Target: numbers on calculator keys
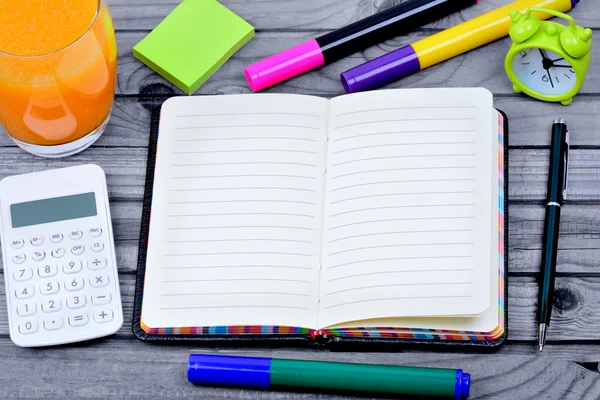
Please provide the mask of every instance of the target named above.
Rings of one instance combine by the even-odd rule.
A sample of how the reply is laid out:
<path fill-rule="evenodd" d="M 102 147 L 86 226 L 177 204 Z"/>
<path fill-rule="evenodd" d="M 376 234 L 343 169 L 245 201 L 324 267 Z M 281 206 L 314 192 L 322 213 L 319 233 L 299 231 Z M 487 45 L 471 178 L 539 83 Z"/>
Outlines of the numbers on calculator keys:
<path fill-rule="evenodd" d="M 37 321 L 33 320 L 25 320 L 27 321 L 22 321 L 19 325 L 19 332 L 22 334 L 30 334 L 35 333 L 38 329 L 38 325 Z"/>
<path fill-rule="evenodd" d="M 60 299 L 54 298 L 49 298 L 51 299 L 47 299 L 42 302 L 42 310 L 46 313 L 50 313 L 59 311 L 62 307 L 62 303 Z"/>
<path fill-rule="evenodd" d="M 28 286 L 22 286 L 18 287 L 15 291 L 15 296 L 19 299 L 26 299 L 30 298 L 35 294 L 35 290 L 34 286 L 26 285 Z"/>
<path fill-rule="evenodd" d="M 30 301 L 31 302 L 23 302 L 17 305 L 17 314 L 22 317 L 25 317 L 33 315 L 36 313 L 37 307 L 35 303 Z"/>
<path fill-rule="evenodd" d="M 15 281 L 21 282 L 22 281 L 26 281 L 32 278 L 33 276 L 33 271 L 31 268 L 23 267 L 18 269 L 13 273 L 13 274 Z"/>
<path fill-rule="evenodd" d="M 79 295 L 78 294 L 67 297 L 67 307 L 71 309 L 78 309 L 84 307 L 86 304 L 86 299 L 85 295 Z"/>
<path fill-rule="evenodd" d="M 58 282 L 54 281 L 50 281 L 44 283 L 40 285 L 40 291 L 43 295 L 47 295 L 54 294 L 58 292 L 60 288 Z"/>
<path fill-rule="evenodd" d="M 45 265 L 39 267 L 38 270 L 38 275 L 43 278 L 50 277 L 51 277 L 57 274 L 58 270 L 57 266 L 52 264 L 43 264 Z"/>
<path fill-rule="evenodd" d="M 72 274 L 80 272 L 82 269 L 82 261 L 78 260 L 70 260 L 63 264 L 63 271 L 68 274 Z"/>
<path fill-rule="evenodd" d="M 65 289 L 68 291 L 78 291 L 84 288 L 84 282 L 83 278 L 77 277 L 73 278 L 71 278 L 65 281 Z"/>

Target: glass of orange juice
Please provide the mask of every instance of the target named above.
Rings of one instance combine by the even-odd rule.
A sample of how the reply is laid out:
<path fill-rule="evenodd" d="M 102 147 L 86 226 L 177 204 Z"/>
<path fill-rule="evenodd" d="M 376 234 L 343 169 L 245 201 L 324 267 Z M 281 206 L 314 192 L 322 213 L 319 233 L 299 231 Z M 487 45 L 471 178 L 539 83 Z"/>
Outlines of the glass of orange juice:
<path fill-rule="evenodd" d="M 63 157 L 80 152 L 95 142 L 105 129 L 109 119 L 115 91 L 117 63 L 117 48 L 112 20 L 105 0 L 0 0 L 0 123 L 15 143 L 25 150 L 33 154 L 46 157 Z"/>

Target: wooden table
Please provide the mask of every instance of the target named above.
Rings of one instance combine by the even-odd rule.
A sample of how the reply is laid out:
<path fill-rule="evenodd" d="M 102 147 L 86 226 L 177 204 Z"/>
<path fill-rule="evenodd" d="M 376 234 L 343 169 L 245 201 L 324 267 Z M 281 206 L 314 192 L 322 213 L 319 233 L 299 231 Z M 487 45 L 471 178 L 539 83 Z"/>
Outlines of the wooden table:
<path fill-rule="evenodd" d="M 132 57 L 131 49 L 180 2 L 173 0 L 109 0 L 117 32 L 119 59 L 117 96 L 109 129 L 93 147 L 74 157 L 52 161 L 25 154 L 0 132 L 0 178 L 9 175 L 87 163 L 98 163 L 107 172 L 126 324 L 115 336 L 89 343 L 37 350 L 18 348 L 10 342 L 3 285 L 0 289 L 0 398 L 91 398 L 314 399 L 349 398 L 341 396 L 194 387 L 186 382 L 186 363 L 189 352 L 203 352 L 441 367 L 462 368 L 473 374 L 472 398 L 499 399 L 597 399 L 600 395 L 600 268 L 600 69 L 593 66 L 581 93 L 570 107 L 541 103 L 513 93 L 504 72 L 503 61 L 510 42 L 507 38 L 429 69 L 397 83 L 390 87 L 482 86 L 494 91 L 496 105 L 510 115 L 510 140 L 509 335 L 509 341 L 496 353 L 406 351 L 383 353 L 336 353 L 303 348 L 208 348 L 197 346 L 160 346 L 141 343 L 131 334 L 131 324 L 142 198 L 146 164 L 150 110 L 170 96 L 183 94 Z M 256 26 L 256 36 L 197 91 L 197 95 L 249 93 L 242 70 L 247 65 L 273 53 L 396 4 L 398 0 L 227 0 L 224 4 Z M 549 124 L 559 116 L 569 121 L 573 151 L 571 156 L 569 202 L 563 209 L 556 296 L 549 344 L 541 355 L 535 347 L 537 296 L 549 148 Z M 343 93 L 338 77 L 340 72 L 384 53 L 509 2 L 505 0 L 486 0 L 480 4 L 408 35 L 368 49 L 329 66 L 272 88 L 270 92 L 301 93 L 332 97 Z M 579 23 L 600 31 L 600 9 L 594 0 L 585 0 L 571 13 Z M 592 51 L 600 57 L 600 39 L 596 38 Z"/>

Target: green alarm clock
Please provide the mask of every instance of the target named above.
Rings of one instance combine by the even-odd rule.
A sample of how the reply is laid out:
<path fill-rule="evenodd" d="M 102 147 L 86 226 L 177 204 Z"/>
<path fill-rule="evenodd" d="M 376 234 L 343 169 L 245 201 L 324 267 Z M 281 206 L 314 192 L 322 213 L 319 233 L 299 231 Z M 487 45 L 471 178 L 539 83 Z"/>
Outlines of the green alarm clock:
<path fill-rule="evenodd" d="M 580 90 L 590 66 L 591 60 L 592 30 L 576 25 L 573 18 L 563 13 L 541 8 L 530 8 L 523 14 L 515 10 L 509 14 L 512 21 L 509 31 L 513 43 L 506 57 L 505 66 L 507 74 L 513 85 L 513 89 L 518 93 L 523 93 L 540 100 L 551 102 L 560 102 L 564 105 L 569 105 Z M 543 13 L 562 18 L 570 22 L 569 26 L 549 21 L 541 21 L 533 12 Z"/>

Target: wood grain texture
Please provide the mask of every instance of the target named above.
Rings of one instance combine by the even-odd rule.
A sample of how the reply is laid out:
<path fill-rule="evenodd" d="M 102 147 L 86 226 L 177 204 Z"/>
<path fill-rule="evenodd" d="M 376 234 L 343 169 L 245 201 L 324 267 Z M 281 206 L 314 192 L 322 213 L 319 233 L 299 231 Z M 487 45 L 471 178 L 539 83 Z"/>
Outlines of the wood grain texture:
<path fill-rule="evenodd" d="M 268 0 L 254 0 L 250 2 L 242 0 L 226 0 L 221 2 L 250 23 L 258 30 L 291 30 L 295 31 L 311 29 L 320 30 L 332 30 L 349 24 L 404 1 L 405 0 L 306 0 L 302 1 L 288 0 L 280 0 L 275 3 Z M 152 29 L 179 4 L 181 0 L 108 0 L 116 29 Z M 512 2 L 511 0 L 486 0 L 477 5 L 456 13 L 425 27 L 427 29 L 445 29 Z M 571 11 L 571 15 L 587 27 L 594 28 L 600 27 L 600 10 L 584 3 L 591 3 L 595 0 L 583 0 L 581 4 Z"/>

